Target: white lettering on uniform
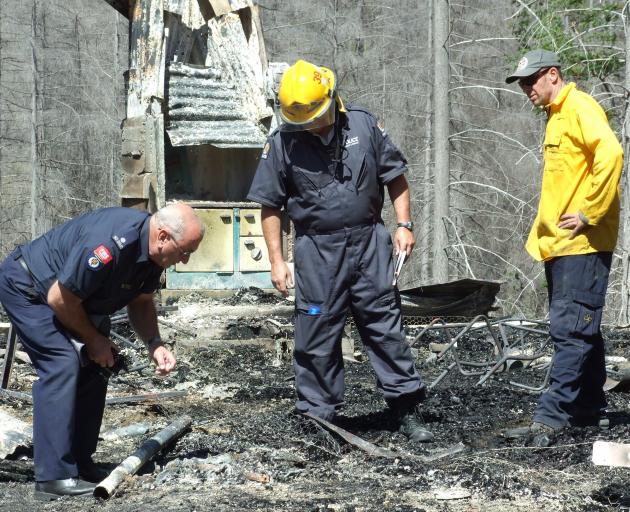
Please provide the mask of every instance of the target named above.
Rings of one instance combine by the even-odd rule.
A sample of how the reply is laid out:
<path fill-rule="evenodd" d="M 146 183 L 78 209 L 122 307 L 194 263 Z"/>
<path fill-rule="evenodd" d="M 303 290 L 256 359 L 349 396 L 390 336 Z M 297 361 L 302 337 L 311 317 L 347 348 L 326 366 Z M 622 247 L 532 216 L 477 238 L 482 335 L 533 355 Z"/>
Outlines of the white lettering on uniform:
<path fill-rule="evenodd" d="M 346 148 L 355 145 L 357 145 L 359 142 L 358 136 L 355 136 L 354 138 L 348 139 L 345 145 Z"/>

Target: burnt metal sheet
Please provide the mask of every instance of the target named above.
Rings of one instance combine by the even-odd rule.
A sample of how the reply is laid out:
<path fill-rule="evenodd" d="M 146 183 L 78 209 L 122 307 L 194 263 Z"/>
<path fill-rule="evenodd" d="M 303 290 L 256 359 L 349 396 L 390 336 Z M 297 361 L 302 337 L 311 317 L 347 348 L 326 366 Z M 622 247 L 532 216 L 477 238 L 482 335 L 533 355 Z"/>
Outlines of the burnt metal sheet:
<path fill-rule="evenodd" d="M 163 0 L 138 0 L 134 6 L 132 19 L 130 39 L 130 55 L 129 86 L 127 104 L 127 117 L 134 117 L 141 116 L 150 111 L 150 104 L 154 98 L 164 98 L 164 62 L 163 47 L 164 27 Z"/>
<path fill-rule="evenodd" d="M 267 246 L 263 236 L 246 236 L 239 239 L 239 269 L 241 272 L 264 271 L 271 271 L 271 266 L 269 259 Z"/>
<path fill-rule="evenodd" d="M 191 256 L 187 263 L 178 263 L 175 267 L 176 272 L 234 272 L 234 214 L 232 208 L 224 209 L 197 209 L 196 214 L 205 226 L 206 231 L 203 239 L 197 250 Z"/>
<path fill-rule="evenodd" d="M 261 60 L 261 45 L 262 35 L 258 33 L 257 25 L 253 21 L 256 12 L 249 9 L 245 9 L 236 13 L 231 13 L 208 21 L 208 50 L 206 64 L 217 69 L 221 70 L 222 76 L 232 84 L 238 92 L 242 102 L 242 106 L 249 114 L 249 118 L 259 120 L 267 117 L 271 117 L 273 113 L 267 103 L 265 73 L 266 63 Z"/>
<path fill-rule="evenodd" d="M 257 236 L 261 236 L 263 235 L 261 219 L 261 209 L 257 208 L 246 209 L 242 208 L 239 213 L 240 217 L 240 237 Z"/>
<path fill-rule="evenodd" d="M 183 146 L 205 144 L 211 144 L 218 147 L 262 147 L 266 139 L 267 129 L 252 114 L 251 109 L 246 108 L 239 90 L 233 82 L 224 78 L 224 74 L 220 70 L 210 67 L 199 67 L 176 62 L 169 65 L 168 82 L 168 119 L 167 132 L 173 146 Z"/>
<path fill-rule="evenodd" d="M 429 317 L 442 316 L 452 316 L 473 317 L 477 315 L 484 315 L 493 310 L 494 301 L 502 283 L 497 281 L 492 281 L 472 279 L 462 279 L 454 281 L 430 285 L 400 291 L 403 314 L 407 316 L 425 316 Z"/>

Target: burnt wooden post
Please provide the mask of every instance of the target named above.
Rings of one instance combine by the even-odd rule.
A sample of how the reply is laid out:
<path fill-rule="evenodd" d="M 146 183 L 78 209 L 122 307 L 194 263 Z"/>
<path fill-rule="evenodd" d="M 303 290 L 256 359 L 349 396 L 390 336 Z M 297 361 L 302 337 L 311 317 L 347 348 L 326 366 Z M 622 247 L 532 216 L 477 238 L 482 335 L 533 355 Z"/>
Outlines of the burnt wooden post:
<path fill-rule="evenodd" d="M 164 70 L 165 66 L 163 0 L 136 0 L 130 7 L 131 32 L 130 43 L 130 66 L 128 77 L 127 118 L 123 121 L 122 137 L 122 162 L 125 173 L 121 195 L 122 205 L 154 211 L 164 204 L 164 118 L 162 108 L 164 100 Z"/>

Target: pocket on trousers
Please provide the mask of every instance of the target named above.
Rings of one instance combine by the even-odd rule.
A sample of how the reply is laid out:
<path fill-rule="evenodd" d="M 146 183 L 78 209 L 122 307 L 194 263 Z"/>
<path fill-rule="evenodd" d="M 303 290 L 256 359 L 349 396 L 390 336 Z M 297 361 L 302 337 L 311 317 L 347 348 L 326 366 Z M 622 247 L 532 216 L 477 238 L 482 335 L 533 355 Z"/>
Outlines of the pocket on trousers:
<path fill-rule="evenodd" d="M 598 334 L 599 330 L 604 302 L 604 297 L 600 295 L 584 292 L 574 291 L 572 295 L 573 300 L 574 320 L 573 334 L 585 336 L 594 336 Z"/>
<path fill-rule="evenodd" d="M 296 311 L 311 316 L 319 316 L 328 312 L 329 299 L 332 292 L 334 273 L 330 262 L 326 257 L 326 251 L 320 250 L 310 236 L 301 236 L 296 238 L 294 249 L 295 259 L 295 272 L 296 294 L 295 299 Z"/>

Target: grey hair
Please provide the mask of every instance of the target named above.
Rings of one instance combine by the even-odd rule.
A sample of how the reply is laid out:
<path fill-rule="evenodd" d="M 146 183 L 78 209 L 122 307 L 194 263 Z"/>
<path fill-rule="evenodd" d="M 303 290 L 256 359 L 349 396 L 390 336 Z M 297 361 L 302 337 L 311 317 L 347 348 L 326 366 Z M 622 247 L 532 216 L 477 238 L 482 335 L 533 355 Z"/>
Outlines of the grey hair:
<path fill-rule="evenodd" d="M 184 234 L 185 225 L 183 216 L 178 208 L 174 205 L 168 205 L 158 210 L 154 215 L 153 214 L 157 228 L 166 230 L 177 240 L 181 240 Z"/>

